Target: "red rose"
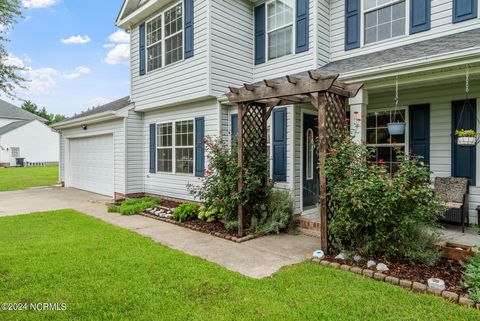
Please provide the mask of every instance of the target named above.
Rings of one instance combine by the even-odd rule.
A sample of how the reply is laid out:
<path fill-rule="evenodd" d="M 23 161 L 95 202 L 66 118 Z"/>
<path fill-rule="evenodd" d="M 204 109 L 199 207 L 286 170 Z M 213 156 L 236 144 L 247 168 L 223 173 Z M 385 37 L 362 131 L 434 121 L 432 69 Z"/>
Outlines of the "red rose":
<path fill-rule="evenodd" d="M 222 202 L 220 201 L 222 200 L 218 197 L 216 197 L 215 201 L 218 203 Z"/>
<path fill-rule="evenodd" d="M 382 159 L 381 159 L 377 162 L 380 164 L 382 164 L 386 162 Z"/>

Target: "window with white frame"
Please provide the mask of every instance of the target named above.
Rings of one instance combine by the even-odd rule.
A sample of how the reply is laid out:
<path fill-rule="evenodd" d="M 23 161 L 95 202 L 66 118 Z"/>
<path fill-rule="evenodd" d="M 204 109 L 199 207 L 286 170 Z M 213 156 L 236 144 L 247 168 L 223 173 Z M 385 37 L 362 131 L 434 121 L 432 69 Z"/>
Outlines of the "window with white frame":
<path fill-rule="evenodd" d="M 405 35 L 406 29 L 406 0 L 364 0 L 364 43 L 368 44 L 395 37 Z"/>
<path fill-rule="evenodd" d="M 157 126 L 157 171 L 162 172 L 188 174 L 194 174 L 194 124 L 193 120 L 184 120 L 186 121 L 181 121 L 159 124 Z"/>
<path fill-rule="evenodd" d="M 147 51 L 146 49 L 148 71 L 152 71 L 162 67 L 167 66 L 183 59 L 183 5 L 181 1 L 179 3 L 166 10 L 146 23 L 146 29 Z"/>
<path fill-rule="evenodd" d="M 398 167 L 397 150 L 399 149 L 405 152 L 406 144 L 406 138 L 405 134 L 392 136 L 389 133 L 387 124 L 391 122 L 403 122 L 405 118 L 405 110 L 399 110 L 394 116 L 394 110 L 390 111 L 367 113 L 367 145 L 373 148 L 374 152 L 370 160 L 371 162 L 384 165 L 390 173 L 394 173 Z"/>
<path fill-rule="evenodd" d="M 268 59 L 273 59 L 288 55 L 293 53 L 294 37 L 293 27 L 294 17 L 294 0 L 275 0 L 267 2 L 267 37 Z"/>
<path fill-rule="evenodd" d="M 20 156 L 20 148 L 16 147 L 11 147 L 11 157 L 14 158 L 19 158 Z"/>

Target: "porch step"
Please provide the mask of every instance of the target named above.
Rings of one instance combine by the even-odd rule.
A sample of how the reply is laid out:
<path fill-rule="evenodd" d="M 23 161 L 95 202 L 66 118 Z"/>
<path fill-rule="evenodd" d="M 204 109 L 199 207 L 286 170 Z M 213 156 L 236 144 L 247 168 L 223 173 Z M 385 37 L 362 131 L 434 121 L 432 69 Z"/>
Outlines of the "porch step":
<path fill-rule="evenodd" d="M 299 231 L 304 234 L 310 236 L 320 237 L 320 223 L 318 219 L 315 219 L 303 216 L 300 216 L 297 220 L 297 226 Z"/>

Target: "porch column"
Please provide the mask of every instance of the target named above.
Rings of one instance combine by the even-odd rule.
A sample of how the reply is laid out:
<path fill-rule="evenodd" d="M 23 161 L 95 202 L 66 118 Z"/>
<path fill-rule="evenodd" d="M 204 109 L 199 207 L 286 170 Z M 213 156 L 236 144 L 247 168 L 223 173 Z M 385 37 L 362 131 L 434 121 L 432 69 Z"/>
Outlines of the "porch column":
<path fill-rule="evenodd" d="M 368 92 L 362 88 L 355 97 L 348 100 L 350 107 L 350 127 L 351 133 L 354 138 L 354 142 L 359 144 L 366 141 L 366 115 L 368 102 Z M 362 118 L 363 115 L 365 118 Z"/>

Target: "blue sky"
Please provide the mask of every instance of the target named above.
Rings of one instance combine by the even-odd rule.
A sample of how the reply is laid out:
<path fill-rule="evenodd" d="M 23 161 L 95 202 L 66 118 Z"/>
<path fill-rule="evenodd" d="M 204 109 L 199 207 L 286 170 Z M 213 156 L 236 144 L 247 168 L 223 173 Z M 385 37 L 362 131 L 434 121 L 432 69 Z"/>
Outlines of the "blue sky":
<path fill-rule="evenodd" d="M 70 116 L 89 107 L 129 95 L 128 35 L 115 27 L 114 23 L 123 0 L 23 0 L 23 4 L 28 7 L 23 11 L 24 18 L 17 23 L 9 33 L 11 42 L 7 44 L 11 63 L 27 67 L 24 77 L 32 80 L 27 84 L 28 90 L 19 89 L 16 94 L 19 98 L 31 100 L 52 113 L 59 113 Z M 21 101 L 16 100 L 15 104 L 20 105 Z"/>

